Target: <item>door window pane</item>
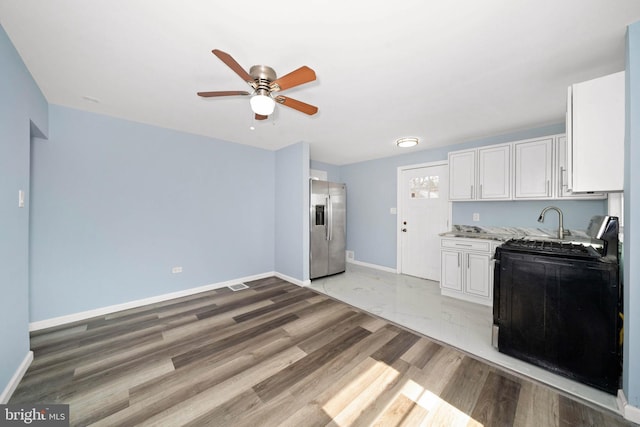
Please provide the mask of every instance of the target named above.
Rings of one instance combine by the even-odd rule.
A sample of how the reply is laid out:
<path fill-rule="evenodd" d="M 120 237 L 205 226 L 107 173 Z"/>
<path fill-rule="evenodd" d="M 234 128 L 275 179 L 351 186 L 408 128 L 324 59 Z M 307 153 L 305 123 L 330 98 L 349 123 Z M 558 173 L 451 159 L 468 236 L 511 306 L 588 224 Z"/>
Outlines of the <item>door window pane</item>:
<path fill-rule="evenodd" d="M 410 179 L 410 197 L 418 199 L 435 199 L 439 198 L 439 176 L 426 176 L 422 177 L 416 177 Z"/>

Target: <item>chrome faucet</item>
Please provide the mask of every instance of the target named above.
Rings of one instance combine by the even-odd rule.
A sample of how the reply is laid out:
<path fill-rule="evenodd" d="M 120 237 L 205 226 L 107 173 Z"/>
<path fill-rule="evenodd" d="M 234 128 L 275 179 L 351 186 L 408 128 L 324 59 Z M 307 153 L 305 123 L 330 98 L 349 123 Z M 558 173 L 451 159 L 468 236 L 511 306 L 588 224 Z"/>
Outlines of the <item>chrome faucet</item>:
<path fill-rule="evenodd" d="M 541 212 L 537 221 L 541 223 L 545 220 L 544 219 L 545 215 L 548 210 L 554 210 L 558 212 L 559 218 L 558 239 L 563 239 L 565 234 L 564 228 L 563 225 L 563 215 L 562 211 L 558 208 L 554 206 L 547 206 Z"/>

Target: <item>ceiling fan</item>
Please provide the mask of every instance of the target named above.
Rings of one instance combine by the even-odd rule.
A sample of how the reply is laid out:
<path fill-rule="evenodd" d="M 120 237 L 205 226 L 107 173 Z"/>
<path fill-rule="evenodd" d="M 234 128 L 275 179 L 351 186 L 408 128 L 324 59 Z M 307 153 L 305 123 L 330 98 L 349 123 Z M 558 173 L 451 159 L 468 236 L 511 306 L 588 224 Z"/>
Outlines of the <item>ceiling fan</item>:
<path fill-rule="evenodd" d="M 272 93 L 281 91 L 316 80 L 316 76 L 314 71 L 307 66 L 303 66 L 277 79 L 275 71 L 270 67 L 262 65 L 255 65 L 251 67 L 248 74 L 228 53 L 215 49 L 211 52 L 216 56 L 253 88 L 253 93 L 242 91 L 220 91 L 200 92 L 196 94 L 202 97 L 234 96 L 239 95 L 246 96 L 251 95 L 250 103 L 256 120 L 265 120 L 274 110 L 276 102 L 309 115 L 317 114 L 318 108 L 312 105 L 287 97 L 280 95 L 273 96 Z"/>

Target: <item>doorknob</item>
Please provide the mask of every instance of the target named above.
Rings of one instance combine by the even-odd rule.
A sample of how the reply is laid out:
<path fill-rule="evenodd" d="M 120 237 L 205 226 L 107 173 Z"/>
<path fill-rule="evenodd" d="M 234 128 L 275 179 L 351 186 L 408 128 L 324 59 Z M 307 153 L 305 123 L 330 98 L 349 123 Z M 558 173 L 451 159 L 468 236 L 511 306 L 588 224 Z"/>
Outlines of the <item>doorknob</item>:
<path fill-rule="evenodd" d="M 403 232 L 407 232 L 407 229 L 406 228 L 402 228 L 401 231 Z"/>

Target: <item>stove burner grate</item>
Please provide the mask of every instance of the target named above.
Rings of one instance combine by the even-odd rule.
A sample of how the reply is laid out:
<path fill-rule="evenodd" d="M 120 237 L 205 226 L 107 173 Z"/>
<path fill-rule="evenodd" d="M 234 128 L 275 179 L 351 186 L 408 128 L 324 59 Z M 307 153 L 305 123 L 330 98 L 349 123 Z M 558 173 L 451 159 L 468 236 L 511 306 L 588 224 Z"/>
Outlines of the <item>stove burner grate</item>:
<path fill-rule="evenodd" d="M 596 250 L 595 248 L 576 243 L 566 242 L 549 241 L 522 239 L 512 239 L 501 245 L 506 248 L 533 251 L 543 253 L 549 253 L 561 255 L 564 254 L 580 256 L 597 257 L 602 256 Z"/>

